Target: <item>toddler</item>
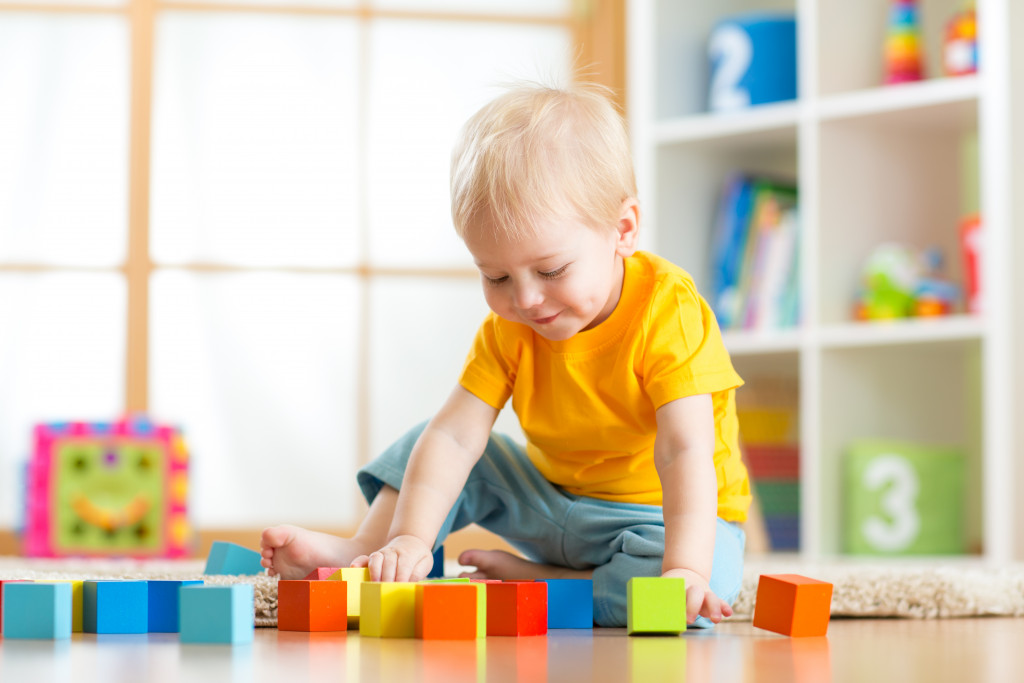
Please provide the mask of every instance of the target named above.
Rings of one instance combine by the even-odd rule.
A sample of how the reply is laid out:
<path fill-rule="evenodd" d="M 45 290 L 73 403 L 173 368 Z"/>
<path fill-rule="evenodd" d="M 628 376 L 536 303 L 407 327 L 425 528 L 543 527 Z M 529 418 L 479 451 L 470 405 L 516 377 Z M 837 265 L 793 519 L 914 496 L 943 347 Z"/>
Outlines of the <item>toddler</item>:
<path fill-rule="evenodd" d="M 734 392 L 743 382 L 732 367 L 713 314 L 686 272 L 657 256 L 637 250 L 640 215 L 627 135 L 621 118 L 600 86 L 580 84 L 563 89 L 519 85 L 482 108 L 466 123 L 451 159 L 451 201 L 454 226 L 474 259 L 490 311 L 477 333 L 456 386 L 433 419 L 408 433 L 356 475 L 370 508 L 355 536 L 346 539 L 286 525 L 265 529 L 261 540 L 263 565 L 281 578 L 300 578 L 318 566 L 368 566 L 373 581 L 415 581 L 432 569 L 432 552 L 454 531 L 474 522 L 506 539 L 528 559 L 493 549 L 464 551 L 458 562 L 477 569 L 466 576 L 495 579 L 592 578 L 596 624 L 622 627 L 626 622 L 626 583 L 633 576 L 684 577 L 687 583 L 687 622 L 706 627 L 728 615 L 741 586 L 744 534 L 736 524 L 745 520 L 750 501 L 749 480 L 739 452 Z M 509 397 L 527 439 L 525 447 L 490 430 Z"/>

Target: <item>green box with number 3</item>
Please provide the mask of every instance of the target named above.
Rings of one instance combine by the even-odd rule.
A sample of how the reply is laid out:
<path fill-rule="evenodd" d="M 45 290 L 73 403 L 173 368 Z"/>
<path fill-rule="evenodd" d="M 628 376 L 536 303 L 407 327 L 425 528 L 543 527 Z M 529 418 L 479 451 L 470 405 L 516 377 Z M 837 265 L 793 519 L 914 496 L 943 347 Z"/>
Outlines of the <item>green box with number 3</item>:
<path fill-rule="evenodd" d="M 844 529 L 843 547 L 845 552 L 857 554 L 891 555 L 958 554 L 965 550 L 964 515 L 965 462 L 962 451 L 953 448 L 896 441 L 865 441 L 852 443 L 846 454 L 843 473 Z"/>

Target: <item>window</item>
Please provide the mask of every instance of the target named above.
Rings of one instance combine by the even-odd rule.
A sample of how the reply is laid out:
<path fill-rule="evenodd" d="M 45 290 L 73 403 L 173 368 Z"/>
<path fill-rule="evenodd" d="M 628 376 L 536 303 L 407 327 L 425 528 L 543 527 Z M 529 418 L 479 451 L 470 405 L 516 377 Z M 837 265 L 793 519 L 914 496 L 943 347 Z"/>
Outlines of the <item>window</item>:
<path fill-rule="evenodd" d="M 471 261 L 451 228 L 448 205 L 448 156 L 462 121 L 513 79 L 567 80 L 575 60 L 585 64 L 623 28 L 592 4 L 560 0 L 448 0 L 426 4 L 412 0 L 190 3 L 77 0 L 52 9 L 38 2 L 0 9 L 0 306 L 0 527 L 20 519 L 18 487 L 33 422 L 60 419 L 112 419 L 126 410 L 147 410 L 157 419 L 182 425 L 193 452 L 192 516 L 201 528 L 232 528 L 286 521 L 329 528 L 354 524 L 363 508 L 352 477 L 355 468 L 438 407 L 453 386 L 473 333 L 486 310 Z M 498 426 L 515 430 L 514 421 L 504 416 Z"/>

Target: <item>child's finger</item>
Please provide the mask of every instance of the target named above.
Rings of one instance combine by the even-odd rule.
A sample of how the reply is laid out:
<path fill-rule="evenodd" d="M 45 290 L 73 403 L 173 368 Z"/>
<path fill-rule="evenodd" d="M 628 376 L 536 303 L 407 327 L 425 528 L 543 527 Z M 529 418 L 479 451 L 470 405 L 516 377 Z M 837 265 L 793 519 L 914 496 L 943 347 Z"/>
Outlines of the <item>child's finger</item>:
<path fill-rule="evenodd" d="M 382 554 L 380 551 L 376 551 L 368 556 L 368 562 L 367 566 L 370 573 L 370 580 L 376 582 L 381 581 L 382 567 L 384 559 Z"/>
<path fill-rule="evenodd" d="M 353 559 L 350 566 L 354 568 L 367 567 L 369 562 L 369 557 L 366 555 L 362 555 Z"/>
<path fill-rule="evenodd" d="M 687 623 L 692 624 L 696 618 L 705 600 L 705 592 L 697 587 L 692 587 L 686 591 L 686 607 Z"/>

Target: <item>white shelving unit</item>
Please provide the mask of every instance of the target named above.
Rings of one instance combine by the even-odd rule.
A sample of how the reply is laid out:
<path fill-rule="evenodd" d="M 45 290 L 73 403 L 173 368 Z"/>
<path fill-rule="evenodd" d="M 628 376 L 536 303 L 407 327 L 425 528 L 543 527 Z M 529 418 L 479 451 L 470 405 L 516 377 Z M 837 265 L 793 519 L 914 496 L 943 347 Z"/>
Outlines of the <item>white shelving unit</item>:
<path fill-rule="evenodd" d="M 1014 342 L 1024 327 L 1012 301 L 1024 280 L 1015 267 L 1024 251 L 1013 239 L 1014 217 L 1024 217 L 1024 203 L 1012 190 L 1024 174 L 1023 124 L 1013 121 L 1023 96 L 1012 89 L 1011 72 L 1024 66 L 1020 47 L 1012 54 L 1011 36 L 1024 36 L 1024 8 L 1011 6 L 1017 0 L 977 0 L 983 69 L 978 75 L 954 78 L 939 77 L 942 29 L 962 0 L 921 0 L 928 80 L 897 86 L 882 86 L 882 53 L 890 0 L 630 0 L 628 9 L 629 111 L 643 212 L 644 244 L 689 270 L 706 293 L 711 230 L 722 185 L 730 171 L 762 172 L 796 178 L 800 186 L 802 323 L 797 329 L 758 332 L 730 331 L 724 336 L 740 372 L 752 382 L 775 373 L 799 386 L 801 470 L 801 553 L 812 559 L 841 555 L 841 456 L 849 441 L 866 436 L 961 445 L 968 458 L 966 527 L 971 555 L 995 562 L 1023 556 L 1014 491 L 1022 476 L 1015 463 L 1024 428 L 1015 426 L 1015 406 L 1024 373 L 1014 365 Z M 971 210 L 980 210 L 984 220 L 983 314 L 879 323 L 853 322 L 850 305 L 866 255 L 881 241 L 940 246 L 947 255 L 949 275 L 961 282 L 959 222 Z M 718 20 L 743 11 L 788 10 L 798 17 L 799 99 L 728 114 L 706 114 L 707 36 Z M 966 162 L 978 168 L 976 176 L 962 172 Z"/>

